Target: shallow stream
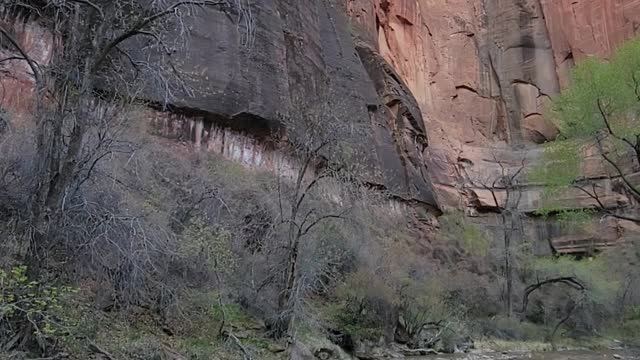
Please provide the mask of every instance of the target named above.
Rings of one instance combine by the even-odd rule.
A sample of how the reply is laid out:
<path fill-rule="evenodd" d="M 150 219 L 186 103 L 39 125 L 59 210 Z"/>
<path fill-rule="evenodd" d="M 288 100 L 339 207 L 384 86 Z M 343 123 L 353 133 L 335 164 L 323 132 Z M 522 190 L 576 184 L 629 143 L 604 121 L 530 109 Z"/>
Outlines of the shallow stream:
<path fill-rule="evenodd" d="M 448 355 L 438 355 L 415 358 L 417 360 L 500 360 L 523 360 L 527 359 L 534 360 L 615 360 L 619 359 L 624 360 L 640 360 L 640 351 L 623 350 L 617 351 L 594 352 L 588 351 L 571 351 L 549 352 L 542 352 L 538 353 L 532 352 L 487 353 Z"/>

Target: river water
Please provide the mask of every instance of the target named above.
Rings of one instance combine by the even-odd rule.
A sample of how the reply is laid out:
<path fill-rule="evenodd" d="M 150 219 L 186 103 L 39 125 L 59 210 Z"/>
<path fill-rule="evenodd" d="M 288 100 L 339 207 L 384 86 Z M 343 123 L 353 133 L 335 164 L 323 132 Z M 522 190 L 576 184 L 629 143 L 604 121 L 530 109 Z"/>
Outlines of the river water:
<path fill-rule="evenodd" d="M 458 354 L 460 355 L 438 355 L 415 358 L 422 360 L 614 360 L 618 359 L 627 360 L 640 360 L 640 352 L 628 350 L 621 350 L 617 351 L 598 352 L 582 351 L 540 352 L 542 353 L 522 352 L 500 353 Z"/>

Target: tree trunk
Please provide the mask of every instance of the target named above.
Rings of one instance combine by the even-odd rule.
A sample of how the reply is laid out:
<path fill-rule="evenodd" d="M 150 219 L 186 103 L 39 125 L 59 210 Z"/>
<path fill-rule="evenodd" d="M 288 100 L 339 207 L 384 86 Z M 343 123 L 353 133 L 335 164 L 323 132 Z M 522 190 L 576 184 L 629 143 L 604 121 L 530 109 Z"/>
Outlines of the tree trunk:
<path fill-rule="evenodd" d="M 506 285 L 505 306 L 506 312 L 508 317 L 512 317 L 513 313 L 513 305 L 512 301 L 513 297 L 513 276 L 511 260 L 511 228 L 514 224 L 509 222 L 507 218 L 507 214 L 503 212 L 501 215 L 504 232 L 504 258 L 505 273 Z"/>

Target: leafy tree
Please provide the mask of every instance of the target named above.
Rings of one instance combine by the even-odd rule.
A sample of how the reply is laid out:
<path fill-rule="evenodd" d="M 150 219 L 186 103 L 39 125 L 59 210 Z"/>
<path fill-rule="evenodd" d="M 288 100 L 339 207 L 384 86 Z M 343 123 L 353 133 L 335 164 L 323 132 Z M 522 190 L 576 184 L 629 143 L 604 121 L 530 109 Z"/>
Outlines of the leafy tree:
<path fill-rule="evenodd" d="M 552 109 L 552 115 L 561 133 L 559 140 L 549 145 L 545 152 L 543 164 L 534 171 L 532 179 L 547 185 L 547 198 L 551 199 L 556 191 L 569 187 L 575 187 L 589 196 L 600 211 L 612 216 L 640 223 L 638 216 L 616 212 L 604 200 L 605 191 L 601 182 L 586 179 L 580 163 L 586 151 L 593 149 L 601 159 L 611 180 L 629 200 L 628 204 L 634 204 L 640 197 L 640 190 L 631 176 L 640 167 L 640 121 L 638 117 L 640 106 L 640 40 L 633 40 L 620 47 L 609 62 L 594 58 L 587 59 L 573 70 L 571 86 L 555 99 Z M 546 205 L 554 210 L 560 206 L 549 201 Z"/>

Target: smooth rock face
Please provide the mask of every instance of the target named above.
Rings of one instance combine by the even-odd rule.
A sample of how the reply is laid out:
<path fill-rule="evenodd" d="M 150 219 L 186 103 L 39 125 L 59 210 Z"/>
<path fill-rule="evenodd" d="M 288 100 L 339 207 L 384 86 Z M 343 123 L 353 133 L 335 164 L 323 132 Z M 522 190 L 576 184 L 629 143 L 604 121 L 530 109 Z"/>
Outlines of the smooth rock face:
<path fill-rule="evenodd" d="M 282 0 L 250 1 L 245 10 L 251 12 L 251 20 L 241 13 L 231 16 L 211 9 L 193 20 L 194 34 L 181 66 L 185 72 L 198 75 L 190 77 L 196 95 L 175 100 L 174 105 L 207 113 L 212 121 L 224 119 L 229 125 L 250 133 L 256 130 L 261 121 L 273 126 L 283 113 L 295 118 L 298 104 L 304 102 L 331 101 L 335 115 L 352 126 L 365 129 L 360 137 L 351 141 L 360 161 L 365 163 L 366 171 L 362 176 L 366 182 L 384 186 L 397 196 L 409 200 L 416 200 L 436 206 L 436 202 L 427 173 L 423 156 L 427 145 L 425 128 L 421 113 L 409 89 L 374 50 L 366 54 L 366 60 L 362 59 L 363 49 L 354 44 L 343 9 L 326 1 L 305 2 Z M 251 21 L 249 26 L 242 26 L 247 19 Z"/>

